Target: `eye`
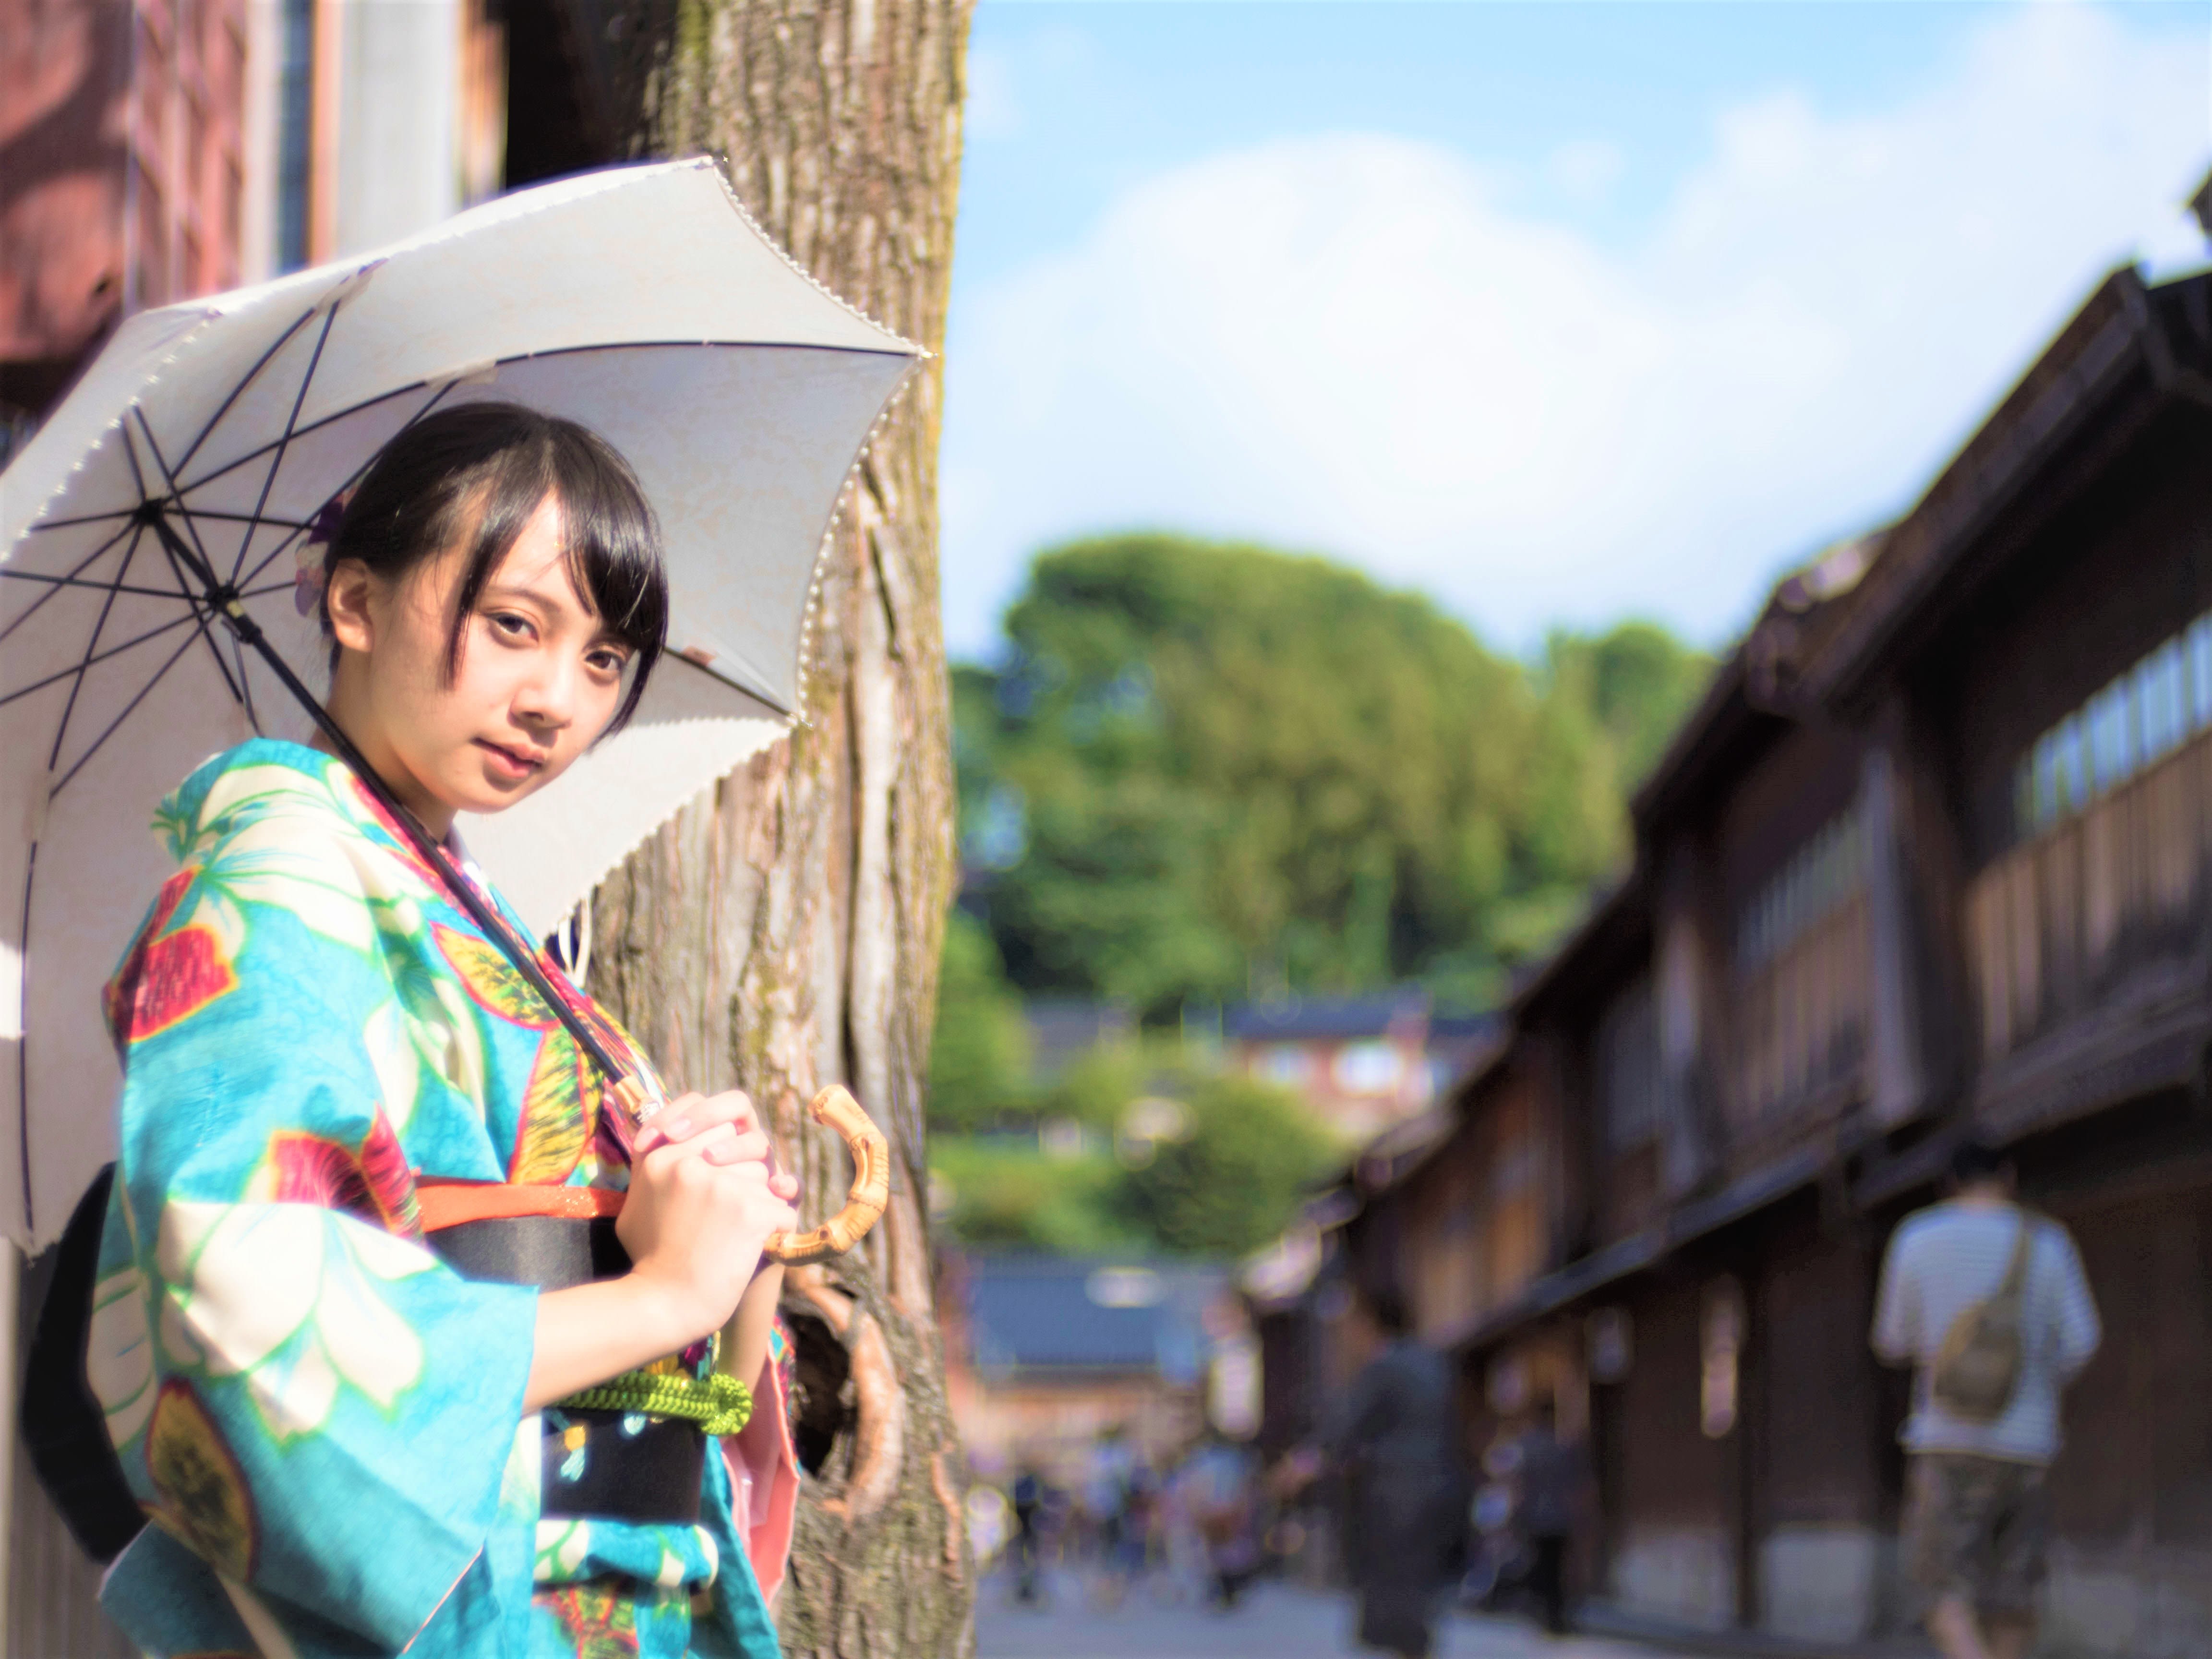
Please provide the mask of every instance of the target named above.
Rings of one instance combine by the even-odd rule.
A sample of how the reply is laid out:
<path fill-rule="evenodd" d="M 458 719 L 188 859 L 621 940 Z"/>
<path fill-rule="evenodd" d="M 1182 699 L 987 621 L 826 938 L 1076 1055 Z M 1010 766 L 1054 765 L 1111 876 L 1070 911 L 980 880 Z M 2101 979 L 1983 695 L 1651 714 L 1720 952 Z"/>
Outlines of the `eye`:
<path fill-rule="evenodd" d="M 587 653 L 586 662 L 595 671 L 611 677 L 618 678 L 626 668 L 630 657 L 627 652 L 610 647 L 600 647 Z"/>
<path fill-rule="evenodd" d="M 532 629 L 529 620 L 518 613 L 508 611 L 494 611 L 487 613 L 487 619 L 496 631 L 504 637 L 514 640 L 528 638 Z"/>

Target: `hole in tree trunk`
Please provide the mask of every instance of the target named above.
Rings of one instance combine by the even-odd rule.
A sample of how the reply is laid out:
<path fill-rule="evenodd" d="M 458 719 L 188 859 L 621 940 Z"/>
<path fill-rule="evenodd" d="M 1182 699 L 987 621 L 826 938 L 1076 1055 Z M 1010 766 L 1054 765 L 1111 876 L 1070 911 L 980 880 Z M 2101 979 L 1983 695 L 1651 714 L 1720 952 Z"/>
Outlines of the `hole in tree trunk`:
<path fill-rule="evenodd" d="M 798 1460 L 810 1475 L 820 1475 L 839 1437 L 852 1428 L 856 1413 L 852 1398 L 849 1353 L 829 1326 L 817 1313 L 786 1305 L 783 1315 L 793 1340 L 795 1364 L 793 1413 L 793 1436 Z"/>

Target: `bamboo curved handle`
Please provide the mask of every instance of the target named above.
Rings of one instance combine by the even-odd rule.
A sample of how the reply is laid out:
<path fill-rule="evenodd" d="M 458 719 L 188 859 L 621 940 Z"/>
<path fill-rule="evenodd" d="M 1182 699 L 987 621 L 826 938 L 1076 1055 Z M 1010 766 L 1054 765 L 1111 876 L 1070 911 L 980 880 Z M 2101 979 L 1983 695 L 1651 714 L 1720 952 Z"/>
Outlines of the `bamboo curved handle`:
<path fill-rule="evenodd" d="M 860 1241 L 881 1216 L 890 1196 L 890 1163 L 887 1139 L 847 1090 L 834 1084 L 818 1092 L 808 1109 L 812 1121 L 833 1128 L 843 1139 L 853 1158 L 855 1174 L 844 1207 L 826 1223 L 804 1233 L 772 1235 L 764 1246 L 764 1255 L 784 1265 L 804 1265 L 844 1253 Z"/>

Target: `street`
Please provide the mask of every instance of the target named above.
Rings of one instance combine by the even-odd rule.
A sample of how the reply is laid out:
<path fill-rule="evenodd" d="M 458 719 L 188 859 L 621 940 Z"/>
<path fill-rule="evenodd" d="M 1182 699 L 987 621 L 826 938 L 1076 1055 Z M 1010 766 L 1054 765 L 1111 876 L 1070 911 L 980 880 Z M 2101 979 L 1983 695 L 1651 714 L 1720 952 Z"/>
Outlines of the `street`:
<path fill-rule="evenodd" d="M 1141 1591 L 1112 1611 L 1090 1607 L 1077 1579 L 1056 1574 L 1052 1604 L 1044 1611 L 1012 1606 L 1004 1575 L 995 1573 L 985 1583 L 977 1609 L 977 1659 L 1334 1659 L 1356 1653 L 1349 1639 L 1352 1604 L 1346 1598 L 1274 1583 L 1260 1586 L 1231 1613 L 1221 1613 L 1189 1600 L 1166 1601 Z M 1548 1642 L 1525 1620 L 1453 1617 L 1439 1632 L 1437 1659 L 1650 1659 L 1656 1650 L 1589 1637 Z"/>

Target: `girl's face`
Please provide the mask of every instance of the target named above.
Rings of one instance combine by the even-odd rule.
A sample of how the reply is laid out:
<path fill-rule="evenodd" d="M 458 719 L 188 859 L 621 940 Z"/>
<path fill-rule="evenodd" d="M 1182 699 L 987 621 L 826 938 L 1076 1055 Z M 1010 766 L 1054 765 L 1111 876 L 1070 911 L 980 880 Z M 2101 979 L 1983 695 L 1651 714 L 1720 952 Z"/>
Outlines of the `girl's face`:
<path fill-rule="evenodd" d="M 328 597 L 333 633 L 342 649 L 330 701 L 331 712 L 378 773 L 434 836 L 445 836 L 457 811 L 494 812 L 510 805 L 556 778 L 603 731 L 620 705 L 630 648 L 609 632 L 569 577 L 558 501 L 549 495 L 490 576 L 463 626 L 459 662 L 447 679 L 453 600 L 466 563 L 466 538 L 395 581 L 382 580 L 356 562 L 342 562 L 331 575 Z"/>

